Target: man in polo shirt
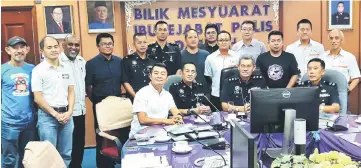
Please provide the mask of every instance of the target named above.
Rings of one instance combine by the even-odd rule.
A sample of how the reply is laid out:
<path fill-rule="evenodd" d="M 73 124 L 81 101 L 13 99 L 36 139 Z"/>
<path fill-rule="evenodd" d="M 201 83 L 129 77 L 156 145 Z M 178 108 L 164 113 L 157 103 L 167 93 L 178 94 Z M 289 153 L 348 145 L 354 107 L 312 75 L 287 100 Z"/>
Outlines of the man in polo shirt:
<path fill-rule="evenodd" d="M 181 112 L 177 108 L 173 99 L 172 95 L 167 91 L 163 89 L 163 86 L 167 80 L 168 73 L 165 65 L 161 63 L 157 63 L 152 67 L 150 77 L 151 81 L 148 86 L 146 86 L 141 89 L 136 93 L 133 106 L 133 120 L 131 124 L 131 131 L 129 137 L 131 137 L 139 131 L 146 127 L 150 125 L 163 124 L 170 125 L 179 124 L 183 123 L 182 116 Z M 168 119 L 169 110 L 174 115 Z"/>
<path fill-rule="evenodd" d="M 331 48 L 323 54 L 322 59 L 325 61 L 326 65 L 326 69 L 332 69 L 337 70 L 343 74 L 346 78 L 346 79 L 349 84 L 349 86 L 348 91 L 350 92 L 357 86 L 359 82 L 361 77 L 359 67 L 357 63 L 357 61 L 354 55 L 353 54 L 342 49 L 342 45 L 344 38 L 343 32 L 342 31 L 338 29 L 334 29 L 329 33 L 328 38 Z"/>
<path fill-rule="evenodd" d="M 287 46 L 286 51 L 287 52 L 292 53 L 295 57 L 298 64 L 298 68 L 300 72 L 299 77 L 300 80 L 307 72 L 307 65 L 310 59 L 321 57 L 321 56 L 324 52 L 324 48 L 323 45 L 311 39 L 312 33 L 312 22 L 307 19 L 301 19 L 297 24 L 297 35 L 299 36 L 299 40 Z"/>
<path fill-rule="evenodd" d="M 220 94 L 220 78 L 222 69 L 230 67 L 237 67 L 239 63 L 240 56 L 238 55 L 233 51 L 229 49 L 231 44 L 231 36 L 229 32 L 225 31 L 221 31 L 218 35 L 217 37 L 217 41 L 219 48 L 219 50 L 211 54 L 206 58 L 205 65 L 205 69 L 204 74 L 209 83 L 212 83 L 212 88 L 210 101 L 217 107 L 217 109 L 213 109 L 211 110 L 215 111 L 218 109 L 221 109 Z"/>
<path fill-rule="evenodd" d="M 40 140 L 43 141 L 47 140 L 53 144 L 57 149 L 68 167 L 71 160 L 73 127 L 74 128 L 72 116 L 75 100 L 73 74 L 70 67 L 59 59 L 60 48 L 59 43 L 55 38 L 46 36 L 40 42 L 40 48 L 46 59 L 34 68 L 32 76 L 32 90 L 34 93 L 35 101 L 38 105 L 40 107 L 38 111 L 38 129 Z"/>
<path fill-rule="evenodd" d="M 98 55 L 91 59 L 86 63 L 86 75 L 85 79 L 87 95 L 93 104 L 94 123 L 95 131 L 98 127 L 98 124 L 96 116 L 96 104 L 100 102 L 104 99 L 109 96 L 121 96 L 121 65 L 122 59 L 119 57 L 112 54 L 114 46 L 114 40 L 112 35 L 108 33 L 99 33 L 96 38 L 96 44 L 99 51 Z M 100 154 L 102 139 L 99 135 L 96 134 L 96 141 L 97 145 L 96 154 L 96 158 L 97 167 L 107 168 L 108 167 L 114 167 L 114 163 L 110 160 Z M 123 145 L 128 138 L 130 127 L 126 127 L 119 130 L 119 134 L 125 136 L 118 137 Z"/>
<path fill-rule="evenodd" d="M 34 67 L 34 65 L 25 62 L 26 55 L 29 51 L 29 47 L 24 39 L 18 36 L 14 36 L 8 40 L 7 47 L 4 48 L 11 60 L 1 65 L 1 97 L 2 101 L 1 108 L 1 134 L 2 156 L 2 160 L 1 167 L 6 168 L 14 168 L 19 154 L 18 165 L 19 167 L 23 167 L 22 162 L 24 155 L 24 149 L 27 143 L 34 140 L 35 130 L 35 123 L 33 117 L 33 109 L 32 111 L 33 100 L 30 87 L 31 73 Z"/>
<path fill-rule="evenodd" d="M 244 54 L 252 55 L 255 61 L 259 55 L 266 52 L 267 50 L 265 44 L 259 40 L 253 39 L 254 30 L 255 26 L 255 23 L 252 21 L 247 20 L 247 21 L 242 22 L 241 27 L 241 34 L 242 40 L 233 45 L 232 50 L 236 52 L 239 55 L 246 55 Z"/>
<path fill-rule="evenodd" d="M 72 159 L 70 163 L 70 168 L 80 168 L 82 163 L 84 151 L 85 139 L 85 115 L 86 111 L 85 107 L 85 65 L 86 61 L 79 55 L 80 47 L 80 37 L 70 35 L 65 38 L 63 45 L 64 52 L 61 53 L 60 56 L 61 61 L 69 65 L 73 74 L 74 78 L 75 88 L 74 87 L 75 93 L 75 103 L 73 111 L 73 117 L 74 127 L 73 136 L 72 155 Z"/>

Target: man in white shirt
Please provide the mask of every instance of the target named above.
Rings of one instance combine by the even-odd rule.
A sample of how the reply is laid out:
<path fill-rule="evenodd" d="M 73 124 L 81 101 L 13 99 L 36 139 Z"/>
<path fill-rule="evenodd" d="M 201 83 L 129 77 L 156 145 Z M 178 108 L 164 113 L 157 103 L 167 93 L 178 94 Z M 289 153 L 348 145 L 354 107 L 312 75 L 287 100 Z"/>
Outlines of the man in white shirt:
<path fill-rule="evenodd" d="M 217 37 L 217 41 L 219 48 L 220 49 L 211 54 L 206 58 L 204 75 L 206 76 L 206 80 L 210 83 L 212 84 L 212 88 L 210 101 L 217 107 L 217 109 L 221 109 L 220 94 L 220 78 L 222 69 L 230 67 L 237 67 L 239 63 L 240 55 L 238 55 L 233 51 L 229 49 L 231 44 L 231 36 L 229 32 L 225 31 L 221 31 L 218 35 Z M 216 111 L 216 109 L 211 110 Z"/>
<path fill-rule="evenodd" d="M 85 115 L 86 111 L 85 100 L 85 67 L 86 61 L 79 55 L 80 47 L 80 37 L 70 35 L 64 39 L 63 48 L 64 52 L 61 53 L 60 56 L 61 61 L 69 65 L 73 74 L 74 78 L 75 88 L 74 87 L 75 93 L 75 102 L 73 112 L 73 117 L 74 127 L 73 136 L 72 155 L 72 159 L 70 163 L 70 168 L 77 168 L 81 167 L 84 152 L 85 140 Z"/>
<path fill-rule="evenodd" d="M 131 124 L 131 129 L 129 137 L 131 137 L 138 132 L 143 129 L 147 126 L 161 124 L 171 125 L 183 123 L 182 117 L 181 113 L 176 106 L 172 96 L 169 92 L 163 89 L 163 86 L 167 80 L 168 76 L 167 70 L 165 65 L 161 63 L 157 63 L 152 66 L 150 77 L 151 81 L 148 86 L 144 87 L 137 92 L 134 99 L 133 108 L 133 120 Z M 168 119 L 169 110 L 173 116 Z"/>
<path fill-rule="evenodd" d="M 55 38 L 46 36 L 40 41 L 40 48 L 45 57 L 45 59 L 33 69 L 31 86 L 34 93 L 35 101 L 39 105 L 38 116 L 38 121 L 37 125 L 40 139 L 42 141 L 46 140 L 52 143 L 62 157 L 68 168 L 71 159 L 72 145 L 72 137 L 74 125 L 73 124 L 72 114 L 73 112 L 75 99 L 73 75 L 70 66 L 59 59 L 60 48 L 59 43 Z"/>
<path fill-rule="evenodd" d="M 297 24 L 297 34 L 299 38 L 297 41 L 287 46 L 286 51 L 287 52 L 292 53 L 295 57 L 298 64 L 298 68 L 300 72 L 299 76 L 299 80 L 301 79 L 303 75 L 307 73 L 307 65 L 309 61 L 310 60 L 314 58 L 319 58 L 324 53 L 324 49 L 323 45 L 311 39 L 312 33 L 312 22 L 307 19 L 301 19 Z"/>
<path fill-rule="evenodd" d="M 242 40 L 233 45 L 232 50 L 238 53 L 236 54 L 241 56 L 247 54 L 252 56 L 254 60 L 257 60 L 257 57 L 261 54 L 266 52 L 268 50 L 267 49 L 264 43 L 258 40 L 254 39 L 253 38 L 255 24 L 253 21 L 247 20 L 241 23 L 241 32 Z"/>
<path fill-rule="evenodd" d="M 337 70 L 343 74 L 346 78 L 349 85 L 348 91 L 351 92 L 358 84 L 361 77 L 359 67 L 357 63 L 357 61 L 354 55 L 353 54 L 342 49 L 342 45 L 344 38 L 343 32 L 342 31 L 338 29 L 334 29 L 329 33 L 328 38 L 329 44 L 330 42 L 331 49 L 325 52 L 322 57 L 326 64 L 326 69 L 332 69 Z"/>

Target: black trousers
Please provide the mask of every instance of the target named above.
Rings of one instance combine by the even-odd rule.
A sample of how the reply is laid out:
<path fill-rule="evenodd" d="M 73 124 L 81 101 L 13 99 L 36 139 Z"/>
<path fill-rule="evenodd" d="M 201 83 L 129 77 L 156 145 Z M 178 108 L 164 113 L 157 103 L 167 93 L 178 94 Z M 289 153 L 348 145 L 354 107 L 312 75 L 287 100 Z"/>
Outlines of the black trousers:
<path fill-rule="evenodd" d="M 85 115 L 82 115 L 78 116 L 73 116 L 74 127 L 73 136 L 72 155 L 71 153 L 72 159 L 69 166 L 71 168 L 81 168 L 81 165 L 83 160 L 85 141 Z"/>
<path fill-rule="evenodd" d="M 211 103 L 215 106 L 216 106 L 217 109 L 221 111 L 222 111 L 220 99 L 220 97 L 216 97 L 211 95 L 210 98 Z M 213 112 L 217 111 L 212 105 L 211 108 Z"/>

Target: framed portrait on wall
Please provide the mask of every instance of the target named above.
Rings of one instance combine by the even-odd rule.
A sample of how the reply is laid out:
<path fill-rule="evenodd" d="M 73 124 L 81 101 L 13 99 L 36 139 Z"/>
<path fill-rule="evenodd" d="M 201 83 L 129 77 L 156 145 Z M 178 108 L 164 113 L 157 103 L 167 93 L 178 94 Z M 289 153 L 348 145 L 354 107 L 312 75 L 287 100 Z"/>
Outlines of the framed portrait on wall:
<path fill-rule="evenodd" d="M 340 29 L 352 29 L 352 23 L 353 9 L 352 0 L 331 0 L 333 1 L 329 1 L 329 12 L 328 16 L 329 20 L 329 30 L 337 28 Z"/>
<path fill-rule="evenodd" d="M 113 2 L 111 1 L 87 1 L 87 5 L 88 23 L 88 27 L 89 33 L 94 33 L 111 32 L 115 32 L 115 28 L 114 9 Z"/>
<path fill-rule="evenodd" d="M 63 6 L 45 6 L 44 9 L 45 18 L 46 32 L 47 36 L 52 36 L 55 38 L 60 39 L 64 38 L 68 35 L 73 33 L 72 10 L 70 5 L 67 5 Z"/>

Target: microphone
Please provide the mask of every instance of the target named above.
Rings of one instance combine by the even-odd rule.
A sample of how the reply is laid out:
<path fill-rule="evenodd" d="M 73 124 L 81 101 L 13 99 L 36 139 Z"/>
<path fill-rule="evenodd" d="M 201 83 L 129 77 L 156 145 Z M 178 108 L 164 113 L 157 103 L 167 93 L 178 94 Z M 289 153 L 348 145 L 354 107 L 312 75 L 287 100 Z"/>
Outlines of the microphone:
<path fill-rule="evenodd" d="M 213 126 L 198 114 L 194 111 L 192 110 L 190 110 L 191 114 L 195 115 L 199 118 L 203 120 L 203 121 L 209 125 L 218 133 L 219 137 L 220 139 L 221 137 L 221 136 L 218 130 L 215 129 L 214 126 Z"/>
<path fill-rule="evenodd" d="M 221 159 L 222 158 L 224 162 L 224 166 L 228 165 L 227 164 L 225 158 L 219 153 L 207 145 L 204 144 L 199 141 L 191 136 L 188 132 L 187 134 L 186 132 L 185 137 L 193 140 L 200 144 L 204 147 L 211 150 L 215 153 L 219 155 L 220 157 L 221 155 Z"/>
<path fill-rule="evenodd" d="M 220 116 L 223 121 L 221 122 L 225 121 L 225 118 L 224 117 L 220 111 L 207 97 L 203 94 L 200 95 L 203 96 L 207 101 L 209 103 L 213 106 L 211 107 L 214 107 L 220 115 Z M 219 124 L 217 124 L 217 126 L 217 130 L 222 130 L 226 128 L 227 126 L 226 124 L 225 126 L 221 123 Z M 215 127 L 216 125 L 214 125 L 214 127 L 215 129 L 216 127 Z"/>

